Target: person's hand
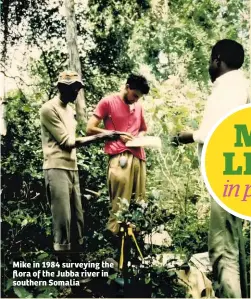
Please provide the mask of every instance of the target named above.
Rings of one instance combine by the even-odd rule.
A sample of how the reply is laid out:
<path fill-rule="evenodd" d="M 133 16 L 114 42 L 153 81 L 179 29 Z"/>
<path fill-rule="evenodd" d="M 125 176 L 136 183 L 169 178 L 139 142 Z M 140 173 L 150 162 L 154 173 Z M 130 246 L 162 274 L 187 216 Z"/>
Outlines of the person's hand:
<path fill-rule="evenodd" d="M 191 132 L 180 132 L 178 135 L 179 142 L 184 144 L 193 143 L 194 141 L 193 137 L 193 133 Z"/>
<path fill-rule="evenodd" d="M 109 130 L 93 135 L 84 137 L 80 137 L 76 138 L 76 147 L 79 147 L 83 145 L 88 145 L 91 143 L 95 143 L 102 142 L 105 140 L 112 140 L 117 139 L 119 138 L 119 134 L 115 131 L 110 131 Z"/>
<path fill-rule="evenodd" d="M 133 140 L 134 137 L 130 134 L 128 133 L 125 135 L 120 135 L 120 139 L 123 143 L 127 143 L 129 141 Z"/>
<path fill-rule="evenodd" d="M 194 141 L 193 137 L 193 133 L 191 132 L 180 132 L 178 135 L 173 137 L 171 141 L 172 145 L 174 146 L 178 146 L 180 144 L 184 144 L 193 143 Z"/>
<path fill-rule="evenodd" d="M 173 136 L 171 139 L 171 141 L 170 141 L 172 146 L 174 147 L 178 147 L 181 143 L 179 141 L 178 134 L 177 136 Z"/>

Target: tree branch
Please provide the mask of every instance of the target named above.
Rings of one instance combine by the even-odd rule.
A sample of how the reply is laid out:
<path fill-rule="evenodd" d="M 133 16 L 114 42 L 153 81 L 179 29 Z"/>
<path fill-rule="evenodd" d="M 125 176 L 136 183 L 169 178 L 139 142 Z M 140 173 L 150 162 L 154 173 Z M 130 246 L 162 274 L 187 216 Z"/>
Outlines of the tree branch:
<path fill-rule="evenodd" d="M 29 87 L 36 86 L 40 86 L 36 84 L 28 84 L 23 80 L 24 79 L 18 76 L 12 76 L 7 74 L 6 71 L 5 67 L 4 67 L 2 62 L 0 62 L 0 66 L 5 69 L 1 69 L 0 72 L 2 72 L 3 73 L 5 77 L 12 79 L 16 81 L 17 79 L 23 83 L 25 85 Z"/>

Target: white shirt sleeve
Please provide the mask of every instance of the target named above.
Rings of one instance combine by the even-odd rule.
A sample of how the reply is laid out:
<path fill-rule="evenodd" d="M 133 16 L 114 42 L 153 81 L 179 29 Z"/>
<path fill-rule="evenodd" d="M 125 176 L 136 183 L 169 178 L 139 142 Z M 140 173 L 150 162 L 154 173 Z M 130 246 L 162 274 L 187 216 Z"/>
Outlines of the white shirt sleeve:
<path fill-rule="evenodd" d="M 244 84 L 237 85 L 237 84 L 232 85 L 227 82 L 224 84 L 220 84 L 214 88 L 210 97 L 209 98 L 205 108 L 204 113 L 201 124 L 198 130 L 193 133 L 193 137 L 194 141 L 200 143 L 204 143 L 206 138 L 216 123 L 234 109 L 239 106 L 246 104 L 248 101 L 248 90 Z"/>

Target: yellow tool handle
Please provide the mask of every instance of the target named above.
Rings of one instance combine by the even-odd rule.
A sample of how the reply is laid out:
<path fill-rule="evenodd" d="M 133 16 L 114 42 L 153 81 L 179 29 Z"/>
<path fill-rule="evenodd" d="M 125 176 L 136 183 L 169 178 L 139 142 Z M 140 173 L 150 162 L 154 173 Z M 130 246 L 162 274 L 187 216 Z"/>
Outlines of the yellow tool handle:
<path fill-rule="evenodd" d="M 119 268 L 122 270 L 124 261 L 124 243 L 125 237 L 123 234 L 122 238 L 121 247 L 120 260 L 119 264 Z"/>
<path fill-rule="evenodd" d="M 128 227 L 128 235 L 132 237 L 136 246 L 137 249 L 139 253 L 141 258 L 142 258 L 142 261 L 144 259 L 140 249 L 138 245 L 137 241 L 133 232 L 133 231 L 132 227 Z"/>

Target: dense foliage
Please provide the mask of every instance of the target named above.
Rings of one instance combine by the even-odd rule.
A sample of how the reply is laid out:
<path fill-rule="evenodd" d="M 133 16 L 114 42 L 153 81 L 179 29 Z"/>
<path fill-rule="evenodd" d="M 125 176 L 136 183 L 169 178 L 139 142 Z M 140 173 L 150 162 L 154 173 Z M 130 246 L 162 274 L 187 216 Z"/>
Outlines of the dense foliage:
<path fill-rule="evenodd" d="M 128 73 L 132 71 L 144 73 L 151 85 L 151 93 L 142 100 L 150 135 L 161 136 L 163 147 L 161 151 L 147 150 L 147 194 L 149 202 L 147 209 L 135 206 L 118 216 L 132 221 L 146 234 L 155 230 L 168 231 L 172 239 L 172 244 L 169 248 L 149 246 L 145 247 L 140 243 L 144 255 L 153 257 L 157 254 L 171 252 L 185 255 L 187 259 L 195 253 L 207 251 L 207 240 L 209 209 L 209 197 L 200 175 L 195 145 L 173 148 L 170 144 L 170 137 L 180 129 L 197 129 L 209 88 L 207 70 L 210 48 L 215 41 L 224 37 L 238 39 L 248 48 L 248 19 L 246 14 L 248 1 L 235 0 L 185 1 L 91 0 L 85 2 L 77 1 L 75 5 L 79 38 L 78 42 L 85 87 L 85 93 L 89 114 L 101 96 L 120 89 Z M 12 263 L 14 259 L 28 261 L 53 259 L 50 207 L 46 201 L 42 168 L 42 154 L 40 134 L 39 107 L 56 94 L 55 82 L 58 72 L 67 67 L 67 55 L 65 41 L 65 22 L 62 12 L 62 1 L 15 1 L 5 0 L 1 9 L 3 34 L 2 47 L 2 69 L 8 76 L 14 47 L 25 44 L 25 50 L 21 54 L 23 63 L 19 67 L 20 77 L 29 79 L 17 80 L 18 88 L 7 93 L 7 109 L 8 133 L 1 139 L 2 153 L 2 247 L 4 255 L 2 266 L 2 297 L 67 297 L 66 291 L 55 288 L 12 288 Z M 85 245 L 84 260 L 101 260 L 112 256 L 118 261 L 118 249 L 104 232 L 109 210 L 109 202 L 106 184 L 106 170 L 107 160 L 101 143 L 77 150 L 82 196 L 85 213 Z M 176 285 L 176 277 L 168 272 L 166 267 L 160 268 L 140 269 L 137 276 L 144 280 L 145 285 L 151 286 L 152 297 L 184 297 L 184 290 Z M 246 250 L 249 254 L 249 228 L 247 224 L 244 231 L 247 241 Z M 247 57 L 244 65 L 247 70 L 250 61 Z M 92 294 L 100 297 L 104 294 Z M 86 128 L 79 128 L 83 133 Z M 136 250 L 131 256 L 136 257 Z M 115 294 L 105 294 L 110 297 Z"/>

